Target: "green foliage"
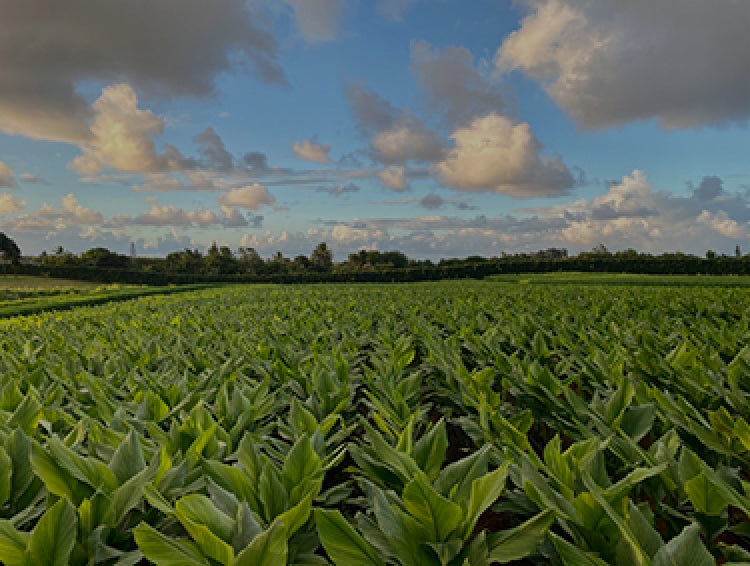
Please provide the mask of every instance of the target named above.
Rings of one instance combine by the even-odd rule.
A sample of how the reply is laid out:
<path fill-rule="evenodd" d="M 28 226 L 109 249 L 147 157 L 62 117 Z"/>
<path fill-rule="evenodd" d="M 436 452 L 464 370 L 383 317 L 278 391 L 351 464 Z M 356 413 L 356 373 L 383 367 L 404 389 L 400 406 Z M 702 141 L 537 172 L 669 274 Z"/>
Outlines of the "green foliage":
<path fill-rule="evenodd" d="M 98 565 L 315 565 L 488 566 L 492 564 L 659 566 L 749 562 L 750 533 L 750 299 L 741 289 L 550 285 L 464 282 L 360 287 L 224 287 L 142 297 L 136 300 L 0 320 L 0 562 L 9 566 L 45 564 Z"/>

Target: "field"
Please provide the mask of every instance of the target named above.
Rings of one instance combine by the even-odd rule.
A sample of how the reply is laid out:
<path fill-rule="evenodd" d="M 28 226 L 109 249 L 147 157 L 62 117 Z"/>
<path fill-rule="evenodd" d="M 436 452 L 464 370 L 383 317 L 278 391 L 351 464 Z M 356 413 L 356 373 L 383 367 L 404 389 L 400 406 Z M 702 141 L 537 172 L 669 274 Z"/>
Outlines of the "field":
<path fill-rule="evenodd" d="M 750 563 L 750 294 L 740 287 L 594 282 L 584 285 L 524 275 L 502 281 L 469 281 L 397 285 L 232 286 L 204 289 L 0 320 L 0 561 L 7 566 L 65 565 L 234 565 L 333 564 L 340 566 L 477 566 L 493 564 L 585 566 L 703 566 Z"/>

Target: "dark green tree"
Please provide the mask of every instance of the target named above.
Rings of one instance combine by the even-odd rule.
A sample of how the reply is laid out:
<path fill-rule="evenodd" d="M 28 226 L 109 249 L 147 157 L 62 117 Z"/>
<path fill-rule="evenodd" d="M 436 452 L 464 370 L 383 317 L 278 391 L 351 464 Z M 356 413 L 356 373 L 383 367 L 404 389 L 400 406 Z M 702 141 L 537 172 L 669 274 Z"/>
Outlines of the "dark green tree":
<path fill-rule="evenodd" d="M 333 255 L 325 242 L 321 242 L 313 251 L 310 257 L 310 264 L 313 269 L 320 271 L 331 271 L 333 264 Z"/>
<path fill-rule="evenodd" d="M 5 259 L 9 259 L 13 265 L 17 265 L 20 261 L 21 253 L 20 249 L 14 240 L 4 233 L 0 232 L 0 251 Z"/>

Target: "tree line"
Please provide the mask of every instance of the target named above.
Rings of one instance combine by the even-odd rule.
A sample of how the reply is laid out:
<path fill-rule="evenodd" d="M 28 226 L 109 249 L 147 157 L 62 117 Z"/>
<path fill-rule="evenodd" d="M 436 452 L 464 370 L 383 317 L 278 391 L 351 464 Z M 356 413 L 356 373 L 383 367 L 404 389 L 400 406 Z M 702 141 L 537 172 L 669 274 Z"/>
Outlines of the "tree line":
<path fill-rule="evenodd" d="M 438 262 L 410 259 L 401 251 L 360 250 L 351 254 L 343 261 L 334 262 L 333 254 L 325 242 L 318 244 L 309 256 L 286 257 L 280 251 L 265 260 L 252 248 L 242 247 L 235 251 L 225 246 L 211 245 L 204 253 L 196 249 L 185 249 L 160 258 L 132 257 L 99 246 L 77 255 L 59 247 L 52 253 L 44 252 L 36 258 L 22 258 L 19 248 L 10 237 L 0 232 L 0 255 L 14 272 L 32 275 L 45 275 L 95 281 L 149 284 L 196 283 L 216 281 L 239 282 L 247 281 L 288 283 L 301 282 L 370 282 L 411 281 L 485 277 L 489 275 L 565 271 L 653 274 L 721 274 L 750 275 L 750 255 L 742 256 L 738 245 L 732 257 L 709 250 L 703 257 L 679 252 L 655 255 L 632 250 L 611 252 L 601 244 L 588 251 L 570 257 L 565 249 L 551 248 L 530 253 L 504 254 L 499 257 L 484 257 L 476 255 L 458 259 L 442 259 Z"/>

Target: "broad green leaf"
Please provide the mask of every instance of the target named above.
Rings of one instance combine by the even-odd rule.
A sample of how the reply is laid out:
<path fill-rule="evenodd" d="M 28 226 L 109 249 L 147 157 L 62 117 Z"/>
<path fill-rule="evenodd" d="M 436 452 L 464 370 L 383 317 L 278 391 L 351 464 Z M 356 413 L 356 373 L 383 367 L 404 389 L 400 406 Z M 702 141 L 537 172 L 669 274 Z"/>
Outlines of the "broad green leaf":
<path fill-rule="evenodd" d="M 268 529 L 255 537 L 252 541 L 237 557 L 232 566 L 278 566 L 286 564 L 288 549 L 286 537 L 286 530 L 282 521 L 275 521 Z"/>
<path fill-rule="evenodd" d="M 209 498 L 199 494 L 193 494 L 181 498 L 175 505 L 176 516 L 185 528 L 204 555 L 226 565 L 231 564 L 234 560 L 234 552 L 231 544 L 234 523 L 232 519 L 214 507 Z"/>
<path fill-rule="evenodd" d="M 468 500 L 470 495 L 472 482 L 476 479 L 483 476 L 487 473 L 491 448 L 491 445 L 484 445 L 481 449 L 462 459 L 450 464 L 443 469 L 435 480 L 433 486 L 437 491 L 446 495 L 450 494 L 451 499 L 458 501 L 462 499 Z"/>
<path fill-rule="evenodd" d="M 696 522 L 684 528 L 682 532 L 671 540 L 657 552 L 653 559 L 652 566 L 715 566 L 715 560 L 705 547 L 700 537 L 700 527 Z"/>
<path fill-rule="evenodd" d="M 115 476 L 104 463 L 92 458 L 83 457 L 63 444 L 55 435 L 48 437 L 47 448 L 50 455 L 58 465 L 75 478 L 95 489 L 101 489 L 109 493 L 117 487 L 118 483 Z"/>
<path fill-rule="evenodd" d="M 442 417 L 439 422 L 426 434 L 419 439 L 414 447 L 412 455 L 417 464 L 431 480 L 434 480 L 439 474 L 448 449 L 448 442 L 445 421 Z"/>
<path fill-rule="evenodd" d="M 463 513 L 461 506 L 445 498 L 435 491 L 428 482 L 427 476 L 423 473 L 419 473 L 415 478 L 405 486 L 402 495 L 405 509 L 416 519 L 429 529 L 432 534 L 431 542 L 445 542 L 453 532 L 460 524 L 463 518 Z"/>
<path fill-rule="evenodd" d="M 509 462 L 505 462 L 502 466 L 491 472 L 479 478 L 475 479 L 472 483 L 464 532 L 464 538 L 468 538 L 472 532 L 481 514 L 488 508 L 498 499 L 505 487 L 505 484 L 508 476 Z"/>
<path fill-rule="evenodd" d="M 120 486 L 134 476 L 146 468 L 146 464 L 138 435 L 135 429 L 131 429 L 127 436 L 118 447 L 109 463 L 109 467 L 116 477 Z"/>
<path fill-rule="evenodd" d="M 11 459 L 3 447 L 0 444 L 0 509 L 10 497 L 12 484 L 12 478 L 13 468 Z"/>
<path fill-rule="evenodd" d="M 545 540 L 550 527 L 556 518 L 553 510 L 546 510 L 528 520 L 522 524 L 512 529 L 492 534 L 487 537 L 487 542 L 489 550 L 489 558 L 491 562 L 497 562 L 503 564 L 516 560 L 521 560 L 536 550 Z"/>
<path fill-rule="evenodd" d="M 586 487 L 621 533 L 622 539 L 627 545 L 627 549 L 632 553 L 632 564 L 639 566 L 648 566 L 650 562 L 649 558 L 641 547 L 635 535 L 623 519 L 612 507 L 602 494 L 588 472 L 583 471 L 581 477 Z"/>
<path fill-rule="evenodd" d="M 8 438 L 6 447 L 7 453 L 12 462 L 12 471 L 10 497 L 13 502 L 17 502 L 29 487 L 35 478 L 30 461 L 31 455 L 31 442 L 21 428 L 16 428 Z"/>
<path fill-rule="evenodd" d="M 238 468 L 212 460 L 204 460 L 203 465 L 203 470 L 205 475 L 216 483 L 220 487 L 233 495 L 240 501 L 248 501 L 252 507 L 258 507 L 257 485 L 253 483 L 252 476 L 249 476 Z"/>
<path fill-rule="evenodd" d="M 26 553 L 28 542 L 30 537 L 30 533 L 19 531 L 14 528 L 10 521 L 6 520 L 0 520 L 0 561 L 7 566 L 27 566 Z"/>
<path fill-rule="evenodd" d="M 735 422 L 733 431 L 735 435 L 740 441 L 743 445 L 744 449 L 750 451 L 750 425 L 741 417 Z"/>
<path fill-rule="evenodd" d="M 552 534 L 551 539 L 560 558 L 564 566 L 610 566 L 598 556 L 586 552 L 568 542 L 556 535 Z"/>
<path fill-rule="evenodd" d="M 45 512 L 35 526 L 28 541 L 27 551 L 29 564 L 36 566 L 68 566 L 68 560 L 76 542 L 77 517 L 75 508 L 68 500 L 63 498 Z"/>
<path fill-rule="evenodd" d="M 136 543 L 143 554 L 147 559 L 158 566 L 209 566 L 209 562 L 200 552 L 195 544 L 189 541 L 173 539 L 165 536 L 146 523 L 141 523 L 133 530 Z"/>
<path fill-rule="evenodd" d="M 377 553 L 346 521 L 339 511 L 316 509 L 315 514 L 316 527 L 322 544 L 336 566 L 386 566 Z"/>
<path fill-rule="evenodd" d="M 41 418 L 43 406 L 34 394 L 29 393 L 15 410 L 12 415 L 9 421 L 6 423 L 9 429 L 13 429 L 19 426 L 28 435 L 32 436 Z"/>
<path fill-rule="evenodd" d="M 439 559 L 441 565 L 446 566 L 460 554 L 464 547 L 464 541 L 461 539 L 452 539 L 445 542 L 432 542 L 428 544 L 433 550 Z"/>
<path fill-rule="evenodd" d="M 86 499 L 78 506 L 78 514 L 81 531 L 85 537 L 92 533 L 97 527 L 105 525 L 115 526 L 115 511 L 110 498 L 101 492 L 97 492 L 90 499 Z"/>
<path fill-rule="evenodd" d="M 175 510 L 159 491 L 150 485 L 143 486 L 143 496 L 150 505 L 166 515 L 174 515 Z"/>
<path fill-rule="evenodd" d="M 44 483 L 48 490 L 53 494 L 70 499 L 74 503 L 80 504 L 83 498 L 90 496 L 94 491 L 91 487 L 78 480 L 57 464 L 53 458 L 40 446 L 36 443 L 32 444 L 31 459 L 31 465 L 34 472 Z"/>
<path fill-rule="evenodd" d="M 313 500 L 317 494 L 316 492 L 310 492 L 302 501 L 280 515 L 278 519 L 282 520 L 286 528 L 286 535 L 287 539 L 291 538 L 308 520 L 312 509 Z"/>
<path fill-rule="evenodd" d="M 705 473 L 701 472 L 684 484 L 684 489 L 690 500 L 695 510 L 708 515 L 717 516 L 726 508 L 728 502 L 723 496 L 721 492 L 707 477 Z"/>
<path fill-rule="evenodd" d="M 263 530 L 245 501 L 238 505 L 232 535 L 232 545 L 236 555 L 239 553 L 252 542 L 256 536 L 262 533 Z"/>
<path fill-rule="evenodd" d="M 292 401 L 290 409 L 290 423 L 299 437 L 304 434 L 311 436 L 318 427 L 318 422 L 313 414 L 295 397 Z"/>
<path fill-rule="evenodd" d="M 288 495 L 274 467 L 269 464 L 261 472 L 259 484 L 259 499 L 263 506 L 264 514 L 264 518 L 268 523 L 272 522 L 288 508 Z"/>

